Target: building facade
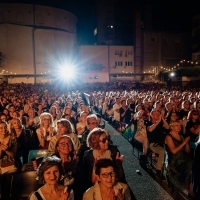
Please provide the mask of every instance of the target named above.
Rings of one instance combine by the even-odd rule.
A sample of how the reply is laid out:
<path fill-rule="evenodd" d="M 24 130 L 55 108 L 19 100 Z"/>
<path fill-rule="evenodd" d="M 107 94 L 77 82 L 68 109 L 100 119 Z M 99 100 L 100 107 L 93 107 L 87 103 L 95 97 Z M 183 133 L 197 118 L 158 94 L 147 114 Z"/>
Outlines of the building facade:
<path fill-rule="evenodd" d="M 196 62 L 200 63 L 200 14 L 198 15 L 197 16 L 193 18 L 192 27 L 192 59 L 195 63 Z"/>
<path fill-rule="evenodd" d="M 77 19 L 75 15 L 64 10 L 44 6 L 24 4 L 6 4 L 0 3 L 0 50 L 1 54 L 0 73 L 9 79 L 7 81 L 12 83 L 19 82 L 31 83 L 38 82 L 45 82 L 51 79 L 50 75 L 59 69 L 65 62 L 69 62 L 69 60 L 74 53 L 76 42 L 76 29 Z"/>
<path fill-rule="evenodd" d="M 79 67 L 82 71 L 83 77 L 82 81 L 85 82 L 103 82 L 115 80 L 135 80 L 134 71 L 134 47 L 132 46 L 126 46 L 98 45 L 94 45 L 90 46 L 84 45 L 86 46 L 80 46 L 79 49 Z"/>

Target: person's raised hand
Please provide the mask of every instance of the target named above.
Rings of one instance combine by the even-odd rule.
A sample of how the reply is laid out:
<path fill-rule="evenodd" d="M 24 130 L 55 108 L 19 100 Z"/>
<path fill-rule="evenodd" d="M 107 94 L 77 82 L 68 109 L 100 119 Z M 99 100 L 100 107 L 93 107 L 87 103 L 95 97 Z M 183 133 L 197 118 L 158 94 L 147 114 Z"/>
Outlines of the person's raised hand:
<path fill-rule="evenodd" d="M 184 141 L 185 143 L 186 141 L 186 145 L 190 140 L 190 137 L 189 136 L 185 138 Z"/>
<path fill-rule="evenodd" d="M 124 160 L 124 155 L 120 155 L 120 153 L 118 151 L 116 155 L 116 160 L 119 161 L 123 162 Z"/>
<path fill-rule="evenodd" d="M 6 151 L 8 148 L 8 146 L 3 144 L 0 145 L 1 150 Z"/>
<path fill-rule="evenodd" d="M 118 200 L 123 200 L 124 199 L 123 196 L 123 188 L 119 188 L 121 189 L 118 189 L 118 192 L 116 198 Z"/>
<path fill-rule="evenodd" d="M 59 199 L 57 200 L 68 200 L 69 196 L 69 191 L 63 191 Z"/>

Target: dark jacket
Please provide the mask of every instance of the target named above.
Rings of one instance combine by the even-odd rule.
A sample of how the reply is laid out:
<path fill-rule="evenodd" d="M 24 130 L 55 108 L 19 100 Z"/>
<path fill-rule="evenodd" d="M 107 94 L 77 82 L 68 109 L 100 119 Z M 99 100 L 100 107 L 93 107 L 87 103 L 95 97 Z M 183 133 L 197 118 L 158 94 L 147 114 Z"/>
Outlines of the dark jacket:
<path fill-rule="evenodd" d="M 192 181 L 193 191 L 199 198 L 200 196 L 200 171 L 199 173 L 200 169 L 200 144 L 197 144 L 196 149 L 195 147 L 194 158 L 192 173 Z"/>

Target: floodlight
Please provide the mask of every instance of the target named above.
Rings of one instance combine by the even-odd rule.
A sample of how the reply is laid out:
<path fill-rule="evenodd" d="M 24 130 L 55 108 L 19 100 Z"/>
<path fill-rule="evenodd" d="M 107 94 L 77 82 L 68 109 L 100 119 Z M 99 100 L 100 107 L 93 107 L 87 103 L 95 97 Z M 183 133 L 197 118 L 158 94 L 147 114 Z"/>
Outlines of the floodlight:
<path fill-rule="evenodd" d="M 173 72 L 169 74 L 171 75 L 169 76 L 174 77 L 175 75 L 175 73 Z"/>
<path fill-rule="evenodd" d="M 69 66 L 63 66 L 59 69 L 58 70 L 58 78 L 63 81 L 69 81 L 75 78 L 75 75 L 74 66 L 67 65 Z"/>

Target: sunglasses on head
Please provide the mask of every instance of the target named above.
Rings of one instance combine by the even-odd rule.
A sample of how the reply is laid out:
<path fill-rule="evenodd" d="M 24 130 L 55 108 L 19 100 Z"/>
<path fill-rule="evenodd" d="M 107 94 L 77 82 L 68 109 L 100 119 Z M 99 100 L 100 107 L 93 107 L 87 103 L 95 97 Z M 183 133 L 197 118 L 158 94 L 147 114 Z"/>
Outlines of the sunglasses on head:
<path fill-rule="evenodd" d="M 106 137 L 101 140 L 100 141 L 100 142 L 105 143 L 107 142 L 105 141 L 109 141 L 109 137 Z"/>

